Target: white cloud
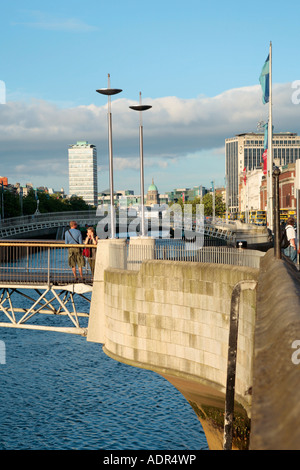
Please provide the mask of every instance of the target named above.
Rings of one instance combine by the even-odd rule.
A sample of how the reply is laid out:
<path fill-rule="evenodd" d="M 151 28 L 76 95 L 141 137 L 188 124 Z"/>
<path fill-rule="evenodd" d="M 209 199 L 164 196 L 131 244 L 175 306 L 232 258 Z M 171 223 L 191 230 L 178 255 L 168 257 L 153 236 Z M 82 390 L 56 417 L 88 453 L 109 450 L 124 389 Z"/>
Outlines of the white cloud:
<path fill-rule="evenodd" d="M 224 151 L 225 138 L 244 132 L 257 132 L 257 122 L 268 118 L 268 106 L 262 104 L 260 86 L 229 90 L 213 98 L 200 96 L 190 100 L 185 100 L 174 97 L 151 99 L 144 98 L 143 103 L 152 105 L 152 109 L 143 113 L 144 143 L 144 156 L 145 170 L 149 169 L 153 174 L 155 167 L 165 180 L 171 169 L 179 167 L 192 176 L 194 171 L 193 164 L 201 164 L 204 172 L 206 165 L 218 164 L 218 171 L 224 171 L 220 164 Z M 20 174 L 20 164 L 28 174 L 33 173 L 43 179 L 47 170 L 48 179 L 50 174 L 67 175 L 67 146 L 79 140 L 86 140 L 98 147 L 98 164 L 104 172 L 108 167 L 107 104 L 100 106 L 93 104 L 78 107 L 60 108 L 56 105 L 42 100 L 32 100 L 31 102 L 11 101 L 1 105 L 0 122 L 0 143 L 1 173 L 9 175 L 16 182 L 15 172 Z M 119 172 L 127 170 L 139 171 L 139 115 L 128 108 L 133 102 L 124 98 L 112 100 L 114 169 Z M 280 84 L 273 87 L 273 122 L 275 132 L 283 131 L 300 132 L 299 117 L 299 106 L 292 103 L 292 84 Z M 180 177 L 185 178 L 184 172 Z"/>
<path fill-rule="evenodd" d="M 29 13 L 33 21 L 21 22 L 16 22 L 12 25 L 19 25 L 21 24 L 28 27 L 37 29 L 57 31 L 72 32 L 89 32 L 98 30 L 98 27 L 88 24 L 79 19 L 71 17 L 72 18 L 59 18 L 47 13 L 39 11 L 31 11 Z"/>

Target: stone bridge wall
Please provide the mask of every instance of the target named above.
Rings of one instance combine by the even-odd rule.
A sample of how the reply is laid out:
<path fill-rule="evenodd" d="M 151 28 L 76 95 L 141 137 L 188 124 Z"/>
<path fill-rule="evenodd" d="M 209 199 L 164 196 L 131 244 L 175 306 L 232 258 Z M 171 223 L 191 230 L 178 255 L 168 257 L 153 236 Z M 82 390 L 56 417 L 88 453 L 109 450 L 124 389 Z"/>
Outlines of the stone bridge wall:
<path fill-rule="evenodd" d="M 156 371 L 181 391 L 198 415 L 206 435 L 210 449 L 222 449 L 223 421 L 226 383 L 229 323 L 231 295 L 235 285 L 244 280 L 258 281 L 256 291 L 249 290 L 241 292 L 234 416 L 242 434 L 236 438 L 233 448 L 241 448 L 249 436 L 250 426 L 245 420 L 251 417 L 250 450 L 300 449 L 300 405 L 299 400 L 300 378 L 300 275 L 295 266 L 285 260 L 276 260 L 272 249 L 263 257 L 260 270 L 233 266 L 167 261 L 146 261 L 139 272 L 127 271 L 122 240 L 100 241 L 99 244 L 87 340 L 102 343 L 105 352 L 113 358 L 131 365 Z"/>
<path fill-rule="evenodd" d="M 269 250 L 262 260 L 258 286 L 257 317 L 255 332 L 255 348 L 253 394 L 252 416 L 250 448 L 257 450 L 300 450 L 300 444 L 300 345 L 300 275 L 295 266 L 288 262 L 274 258 L 273 250 Z"/>
<path fill-rule="evenodd" d="M 237 283 L 244 280 L 257 280 L 259 270 L 244 267 L 196 263 L 152 260 L 144 262 L 139 272 L 115 268 L 103 268 L 110 265 L 126 267 L 126 260 L 122 258 L 121 239 L 109 242 L 115 248 L 111 251 L 106 251 L 107 243 L 99 241 L 98 251 L 101 255 L 96 268 L 88 334 L 88 340 L 102 343 L 106 354 L 119 361 L 135 366 L 152 370 L 164 376 L 179 389 L 191 404 L 198 415 L 208 439 L 209 431 L 207 406 L 217 408 L 220 417 L 224 411 L 227 370 L 229 323 L 232 290 Z M 256 304 L 256 292 L 251 290 L 241 292 L 240 303 L 240 313 L 236 381 L 236 399 L 243 413 L 250 416 L 252 395 L 248 393 L 253 381 L 253 350 Z M 220 430 L 216 444 L 209 442 L 210 448 L 222 448 L 223 429 Z"/>

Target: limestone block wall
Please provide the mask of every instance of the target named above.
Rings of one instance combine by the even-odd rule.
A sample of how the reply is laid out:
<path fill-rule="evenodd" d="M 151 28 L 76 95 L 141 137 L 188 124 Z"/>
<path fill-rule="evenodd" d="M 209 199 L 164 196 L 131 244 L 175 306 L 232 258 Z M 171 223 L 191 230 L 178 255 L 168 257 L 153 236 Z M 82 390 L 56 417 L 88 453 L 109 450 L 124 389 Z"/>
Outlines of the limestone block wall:
<path fill-rule="evenodd" d="M 103 309 L 101 322 L 104 351 L 113 358 L 129 364 L 150 369 L 169 376 L 180 377 L 198 381 L 224 393 L 226 388 L 229 322 L 232 288 L 241 280 L 257 280 L 259 270 L 245 267 L 184 262 L 150 260 L 143 263 L 139 272 L 109 268 L 104 271 L 103 296 Z M 241 292 L 236 382 L 236 398 L 250 413 L 251 397 L 247 392 L 252 385 L 253 359 L 253 339 L 255 323 L 256 299 L 256 290 Z"/>
<path fill-rule="evenodd" d="M 257 295 L 257 318 L 255 332 L 255 346 L 252 416 L 250 448 L 254 450 L 300 450 L 300 403 L 299 398 L 300 380 L 300 273 L 293 264 L 284 260 L 275 259 L 272 249 L 264 257 L 260 272 Z"/>

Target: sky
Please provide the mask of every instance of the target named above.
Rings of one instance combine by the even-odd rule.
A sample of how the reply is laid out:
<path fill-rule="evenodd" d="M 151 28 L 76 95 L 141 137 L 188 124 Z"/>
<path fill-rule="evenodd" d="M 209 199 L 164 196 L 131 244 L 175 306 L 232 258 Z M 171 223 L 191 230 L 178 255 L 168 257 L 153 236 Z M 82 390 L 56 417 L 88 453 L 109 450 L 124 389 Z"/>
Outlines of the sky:
<path fill-rule="evenodd" d="M 84 139 L 98 148 L 98 191 L 109 189 L 107 98 L 95 90 L 108 87 L 108 73 L 111 87 L 123 90 L 111 100 L 115 190 L 132 189 L 140 195 L 139 130 L 139 113 L 130 109 L 131 105 L 138 104 L 141 91 L 142 103 L 153 107 L 142 113 L 145 191 L 153 180 L 161 194 L 174 189 L 198 186 L 223 186 L 225 173 L 225 139 L 244 132 L 257 132 L 257 123 L 268 119 L 268 106 L 263 104 L 259 76 L 272 44 L 273 122 L 275 132 L 300 132 L 300 90 L 299 32 L 297 24 L 300 7 L 291 2 L 265 1 L 238 2 L 233 0 L 209 2 L 201 0 L 152 0 L 148 2 L 133 0 L 62 0 L 49 2 L 13 0 L 0 4 L 0 176 L 7 176 L 10 184 L 31 182 L 34 186 L 46 186 L 57 190 L 63 187 L 68 194 L 68 146 Z"/>

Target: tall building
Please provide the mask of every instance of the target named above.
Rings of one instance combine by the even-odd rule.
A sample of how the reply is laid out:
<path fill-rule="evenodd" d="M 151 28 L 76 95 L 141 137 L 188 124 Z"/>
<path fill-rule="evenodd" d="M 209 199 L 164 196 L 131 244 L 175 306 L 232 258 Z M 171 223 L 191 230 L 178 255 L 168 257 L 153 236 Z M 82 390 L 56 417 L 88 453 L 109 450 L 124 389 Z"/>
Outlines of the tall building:
<path fill-rule="evenodd" d="M 69 170 L 69 192 L 70 196 L 75 195 L 82 197 L 87 204 L 98 205 L 97 169 L 97 154 L 96 147 L 85 141 L 78 141 L 75 145 L 70 145 L 68 150 Z"/>
<path fill-rule="evenodd" d="M 239 176 L 244 170 L 249 171 L 256 169 L 262 168 L 262 155 L 264 151 L 264 133 L 243 133 L 231 138 L 225 139 L 225 173 L 227 185 L 226 190 L 227 204 L 229 212 L 238 212 L 239 208 Z M 288 132 L 284 133 L 274 133 L 272 143 L 274 164 L 278 166 L 286 165 L 294 162 L 300 158 L 300 137 L 295 133 Z"/>

